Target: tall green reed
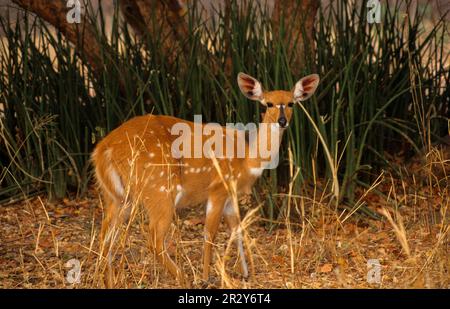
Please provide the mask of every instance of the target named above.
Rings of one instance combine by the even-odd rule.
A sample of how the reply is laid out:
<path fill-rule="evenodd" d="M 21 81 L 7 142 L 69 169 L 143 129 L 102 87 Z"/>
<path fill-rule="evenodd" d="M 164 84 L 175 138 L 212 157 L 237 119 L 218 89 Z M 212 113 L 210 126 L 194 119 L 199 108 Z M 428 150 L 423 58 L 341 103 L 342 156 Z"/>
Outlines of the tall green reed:
<path fill-rule="evenodd" d="M 0 81 L 1 122 L 0 181 L 1 200 L 45 192 L 53 198 L 61 198 L 74 191 L 81 195 L 89 188 L 90 174 L 89 154 L 98 140 L 125 120 L 145 113 L 168 114 L 192 120 L 194 114 L 203 114 L 203 121 L 228 122 L 257 122 L 264 109 L 240 96 L 235 80 L 236 73 L 244 71 L 260 79 L 267 89 L 283 88 L 290 89 L 301 76 L 294 76 L 290 51 L 272 30 L 268 10 L 255 4 L 255 10 L 241 10 L 233 0 L 230 18 L 219 10 L 217 19 L 207 26 L 197 10 L 191 9 L 188 17 L 189 35 L 184 43 L 189 45 L 189 53 L 176 52 L 177 58 L 169 62 L 162 43 L 166 38 L 156 35 L 140 40 L 119 22 L 119 13 L 115 12 L 111 33 L 106 33 L 101 10 L 98 36 L 109 56 L 105 61 L 105 68 L 100 77 L 84 64 L 61 34 L 56 34 L 38 19 L 31 21 L 25 16 L 17 16 L 22 22 L 13 26 L 8 18 L 0 17 L 0 25 L 6 34 L 0 49 L 1 76 Z M 254 191 L 258 202 L 266 203 L 262 215 L 274 219 L 285 214 L 286 196 L 277 194 L 286 191 L 286 179 L 290 179 L 289 164 L 300 170 L 294 181 L 293 194 L 307 194 L 308 185 L 318 186 L 325 191 L 331 191 L 334 168 L 340 185 L 339 203 L 352 207 L 357 186 L 371 181 L 386 164 L 384 153 L 411 149 L 417 151 L 423 147 L 420 111 L 434 111 L 426 128 L 433 139 L 445 134 L 447 127 L 444 111 L 449 99 L 449 75 L 444 44 L 445 23 L 441 20 L 426 34 L 420 33 L 425 17 L 421 11 L 415 11 L 415 19 L 402 16 L 399 6 L 384 8 L 381 24 L 367 24 L 365 7 L 349 1 L 339 1 L 335 6 L 320 8 L 315 33 L 316 55 L 305 58 L 304 76 L 314 70 L 323 78 L 318 93 L 305 107 L 311 118 L 300 108 L 296 106 L 293 122 L 283 146 L 281 164 L 278 169 L 267 172 Z M 419 92 L 422 98 L 420 107 L 414 108 L 412 95 Z M 361 207 L 361 211 L 373 216 L 369 209 Z M 287 161 L 289 148 L 294 162 Z M 231 70 L 226 60 L 231 55 Z M 320 184 L 312 182 L 321 178 Z"/>

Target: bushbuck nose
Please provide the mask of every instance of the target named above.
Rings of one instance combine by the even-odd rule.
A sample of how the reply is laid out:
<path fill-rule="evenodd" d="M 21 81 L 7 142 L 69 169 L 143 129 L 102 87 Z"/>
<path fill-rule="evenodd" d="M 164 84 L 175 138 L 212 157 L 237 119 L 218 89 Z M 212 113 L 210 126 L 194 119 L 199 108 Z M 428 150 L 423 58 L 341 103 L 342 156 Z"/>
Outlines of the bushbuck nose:
<path fill-rule="evenodd" d="M 287 119 L 284 117 L 280 117 L 278 120 L 278 124 L 281 125 L 279 126 L 283 128 L 286 127 L 287 123 Z"/>

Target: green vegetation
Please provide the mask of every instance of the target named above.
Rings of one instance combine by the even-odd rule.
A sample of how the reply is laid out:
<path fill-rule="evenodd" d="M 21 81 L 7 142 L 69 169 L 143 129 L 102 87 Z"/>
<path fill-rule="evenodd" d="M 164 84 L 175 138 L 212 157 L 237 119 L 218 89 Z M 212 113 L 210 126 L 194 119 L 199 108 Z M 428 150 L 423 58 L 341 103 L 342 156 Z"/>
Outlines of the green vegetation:
<path fill-rule="evenodd" d="M 267 218 L 274 219 L 287 207 L 288 198 L 278 192 L 299 194 L 318 179 L 323 179 L 323 189 L 326 193 L 339 184 L 340 203 L 354 208 L 355 188 L 361 185 L 369 185 L 388 163 L 385 153 L 412 154 L 428 147 L 448 132 L 448 120 L 445 113 L 450 100 L 450 69 L 446 66 L 448 55 L 445 45 L 446 23 L 442 20 L 428 30 L 424 28 L 424 8 L 415 12 L 415 17 L 402 15 L 399 6 L 383 10 L 381 24 L 366 24 L 366 8 L 340 1 L 335 8 L 320 8 L 315 31 L 316 54 L 304 60 L 305 66 L 300 69 L 290 67 L 291 53 L 281 41 L 269 35 L 271 27 L 269 17 L 264 15 L 260 22 L 256 10 L 232 10 L 229 29 L 225 29 L 226 17 L 221 13 L 214 27 L 206 27 L 194 9 L 189 12 L 189 34 L 186 44 L 191 49 L 188 55 L 174 51 L 173 56 L 163 49 L 162 37 L 151 37 L 145 42 L 138 41 L 126 28 L 119 25 L 117 11 L 111 33 L 106 34 L 100 22 L 98 36 L 103 45 L 105 69 L 100 76 L 83 64 L 79 56 L 61 34 L 56 35 L 39 18 L 31 22 L 24 16 L 18 16 L 23 23 L 12 24 L 8 18 L 0 17 L 0 26 L 6 34 L 0 45 L 0 203 L 46 192 L 52 198 L 62 198 L 70 192 L 85 193 L 91 182 L 90 153 L 98 140 L 125 120 L 146 113 L 168 114 L 191 120 L 194 114 L 203 114 L 203 120 L 222 123 L 258 121 L 261 107 L 248 101 L 239 93 L 235 77 L 240 70 L 257 77 L 269 89 L 290 89 L 300 77 L 314 72 L 323 77 L 317 95 L 302 108 L 296 107 L 294 119 L 282 153 L 284 159 L 278 170 L 268 172 L 255 188 L 256 201 L 267 204 L 262 210 Z M 231 74 L 227 69 L 228 47 L 232 53 Z M 373 216 L 369 209 L 360 207 L 361 211 Z M 214 49 L 204 47 L 208 41 Z"/>

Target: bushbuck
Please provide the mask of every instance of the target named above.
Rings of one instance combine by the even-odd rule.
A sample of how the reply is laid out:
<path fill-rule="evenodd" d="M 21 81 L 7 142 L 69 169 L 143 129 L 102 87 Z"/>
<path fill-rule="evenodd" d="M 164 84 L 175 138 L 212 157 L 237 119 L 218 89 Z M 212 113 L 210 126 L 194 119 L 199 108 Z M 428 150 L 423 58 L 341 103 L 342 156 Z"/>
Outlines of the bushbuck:
<path fill-rule="evenodd" d="M 119 225 L 128 220 L 131 204 L 142 205 L 147 212 L 149 220 L 149 234 L 153 251 L 168 271 L 178 279 L 181 284 L 187 284 L 185 275 L 165 250 L 165 239 L 174 218 L 175 211 L 180 208 L 206 204 L 206 216 L 204 224 L 203 280 L 209 279 L 212 246 L 222 217 L 236 238 L 237 245 L 243 276 L 248 277 L 248 269 L 244 252 L 239 211 L 233 199 L 230 187 L 234 188 L 237 196 L 250 192 L 252 186 L 261 175 L 273 158 L 262 157 L 256 150 L 252 152 L 252 148 L 260 146 L 262 140 L 266 139 L 271 157 L 277 156 L 283 133 L 289 125 L 295 103 L 310 98 L 316 90 L 319 83 L 319 76 L 315 74 L 307 76 L 299 80 L 291 91 L 265 91 L 259 81 L 248 75 L 241 73 L 237 76 L 239 88 L 248 99 L 259 102 L 267 108 L 261 123 L 256 129 L 258 138 L 250 140 L 246 135 L 243 141 L 238 138 L 242 130 L 226 128 L 218 125 L 206 131 L 207 125 L 195 123 L 174 117 L 159 115 L 146 115 L 134 118 L 126 122 L 106 136 L 97 146 L 92 156 L 96 179 L 101 190 L 105 208 L 105 212 L 101 230 L 101 239 L 108 256 L 108 264 L 105 281 L 107 286 L 112 287 L 114 283 L 111 254 L 115 239 L 115 231 Z M 180 128 L 189 129 L 188 142 L 183 145 L 183 149 L 174 145 L 180 146 Z M 225 146 L 222 152 L 228 153 L 226 157 L 216 154 L 220 140 Z M 210 135 L 216 133 L 215 143 L 198 137 Z M 239 146 L 243 151 L 240 156 L 236 156 L 236 150 Z M 192 155 L 192 150 L 201 152 Z"/>

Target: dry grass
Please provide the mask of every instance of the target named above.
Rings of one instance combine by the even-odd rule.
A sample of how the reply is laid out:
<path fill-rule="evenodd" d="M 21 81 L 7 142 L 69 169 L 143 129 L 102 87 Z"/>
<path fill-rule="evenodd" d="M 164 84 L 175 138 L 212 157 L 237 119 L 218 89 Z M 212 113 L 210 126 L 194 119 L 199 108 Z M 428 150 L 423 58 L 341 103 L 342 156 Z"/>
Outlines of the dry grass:
<path fill-rule="evenodd" d="M 267 228 L 268 222 L 258 217 L 257 206 L 247 197 L 240 201 L 251 276 L 247 281 L 241 278 L 234 245 L 222 224 L 217 238 L 211 287 L 234 288 L 449 288 L 449 233 L 448 156 L 443 150 L 433 149 L 420 165 L 413 163 L 404 167 L 402 179 L 394 179 L 389 172 L 384 173 L 370 189 L 360 191 L 360 204 L 364 203 L 387 219 L 378 221 L 355 215 L 350 210 L 338 211 L 317 192 L 309 192 L 302 196 L 291 196 L 288 208 L 292 215 L 270 232 Z M 0 207 L 0 288 L 103 288 L 104 261 L 99 254 L 98 235 L 102 212 L 96 192 L 92 191 L 91 198 L 83 200 L 65 200 L 57 204 L 51 203 L 43 198 L 34 198 L 25 203 Z M 137 209 L 133 224 L 122 228 L 128 232 L 119 235 L 119 248 L 115 256 L 118 286 L 124 288 L 177 288 L 177 283 L 160 265 L 151 253 L 146 239 L 145 216 Z M 171 232 L 168 249 L 185 271 L 195 287 L 205 287 L 200 279 L 202 269 L 203 209 L 181 210 Z M 71 258 L 81 261 L 81 283 L 73 285 L 65 281 L 69 268 L 65 265 Z M 381 283 L 367 283 L 368 259 L 379 259 L 381 266 Z"/>

